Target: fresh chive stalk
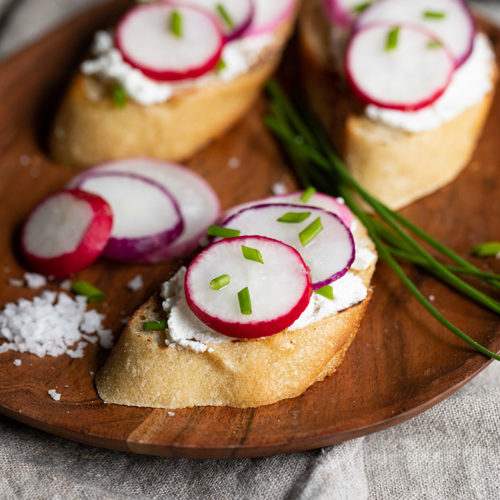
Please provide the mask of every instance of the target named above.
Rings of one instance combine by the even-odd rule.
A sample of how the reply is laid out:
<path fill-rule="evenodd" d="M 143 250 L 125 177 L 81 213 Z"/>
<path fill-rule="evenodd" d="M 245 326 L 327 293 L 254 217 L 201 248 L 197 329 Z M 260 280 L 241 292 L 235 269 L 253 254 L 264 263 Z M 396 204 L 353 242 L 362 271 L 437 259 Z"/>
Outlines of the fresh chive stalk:
<path fill-rule="evenodd" d="M 334 300 L 333 288 L 329 285 L 328 285 L 314 291 L 316 293 L 330 300 Z"/>
<path fill-rule="evenodd" d="M 356 5 L 352 8 L 352 12 L 355 14 L 358 14 L 362 12 L 368 8 L 371 5 L 372 1 L 366 1 Z"/>
<path fill-rule="evenodd" d="M 320 126 L 307 112 L 299 113 L 291 103 L 275 81 L 270 81 L 267 87 L 272 101 L 272 114 L 266 118 L 266 124 L 282 141 L 300 177 L 306 185 L 311 184 L 331 195 L 341 194 L 354 214 L 358 216 L 367 229 L 376 246 L 380 259 L 386 261 L 395 273 L 423 307 L 440 323 L 479 352 L 496 360 L 500 360 L 500 355 L 491 351 L 477 343 L 443 316 L 418 289 L 402 269 L 395 258 L 400 258 L 417 264 L 435 277 L 476 302 L 500 315 L 500 302 L 458 278 L 458 274 L 469 274 L 494 287 L 500 288 L 500 276 L 482 271 L 442 243 L 396 212 L 390 209 L 360 186 L 334 151 Z M 442 263 L 419 243 L 415 240 L 414 236 L 453 262 L 456 266 L 447 265 Z M 369 215 L 359 206 L 359 198 L 374 212 L 375 216 Z"/>
<path fill-rule="evenodd" d="M 170 31 L 174 36 L 178 38 L 182 38 L 182 17 L 178 10 L 173 10 L 170 19 Z"/>
<path fill-rule="evenodd" d="M 238 292 L 238 299 L 241 313 L 244 315 L 251 315 L 252 313 L 252 308 L 250 294 L 249 289 L 250 288 L 246 287 L 244 288 Z"/>
<path fill-rule="evenodd" d="M 442 42 L 438 40 L 432 40 L 427 43 L 427 48 L 434 49 L 443 47 L 442 46 Z"/>
<path fill-rule="evenodd" d="M 214 290 L 219 290 L 229 285 L 231 280 L 229 275 L 227 274 L 223 274 L 215 278 L 210 281 L 210 288 Z"/>
<path fill-rule="evenodd" d="M 319 217 L 312 222 L 312 223 L 299 233 L 299 238 L 301 243 L 304 247 L 311 243 L 319 234 L 323 229 L 321 221 L 321 217 Z"/>
<path fill-rule="evenodd" d="M 500 254 L 500 242 L 488 242 L 486 243 L 479 244 L 473 247 L 471 251 L 472 255 L 479 257 L 495 257 Z"/>
<path fill-rule="evenodd" d="M 287 223 L 298 223 L 302 222 L 308 218 L 311 214 L 311 212 L 289 212 L 284 214 L 284 215 L 277 219 L 278 222 Z"/>
<path fill-rule="evenodd" d="M 316 192 L 316 189 L 312 186 L 308 186 L 305 190 L 301 196 L 301 201 L 305 203 L 307 203 L 310 199 Z"/>
<path fill-rule="evenodd" d="M 111 92 L 111 96 L 114 107 L 121 109 L 122 109 L 126 106 L 128 98 L 126 93 L 123 87 L 117 84 L 112 87 Z"/>
<path fill-rule="evenodd" d="M 73 283 L 71 287 L 71 291 L 77 295 L 81 295 L 86 297 L 89 303 L 95 302 L 99 302 L 105 299 L 105 294 L 100 290 L 88 282 L 84 280 L 78 280 Z"/>
<path fill-rule="evenodd" d="M 237 230 L 215 225 L 212 225 L 207 229 L 206 234 L 212 237 L 231 238 L 240 236 L 240 232 L 241 231 Z"/>
<path fill-rule="evenodd" d="M 217 73 L 219 73 L 228 67 L 226 63 L 223 59 L 219 59 L 215 67 L 215 72 Z"/>
<path fill-rule="evenodd" d="M 397 26 L 393 28 L 388 32 L 388 33 L 386 41 L 386 48 L 385 46 L 386 51 L 391 51 L 397 48 L 399 38 L 400 28 L 401 27 Z"/>
<path fill-rule="evenodd" d="M 241 246 L 243 257 L 247 260 L 254 261 L 259 263 L 264 264 L 264 261 L 262 256 L 259 250 L 254 248 L 248 247 L 244 245 Z"/>
<path fill-rule="evenodd" d="M 440 20 L 445 18 L 446 17 L 446 13 L 441 11 L 432 11 L 428 10 L 423 12 L 423 17 L 427 19 L 438 19 Z"/>
<path fill-rule="evenodd" d="M 162 320 L 160 321 L 154 321 L 144 322 L 143 325 L 143 330 L 146 331 L 151 331 L 164 330 L 167 328 L 168 324 L 166 320 Z"/>
<path fill-rule="evenodd" d="M 216 5 L 216 9 L 220 16 L 224 21 L 229 28 L 231 28 L 235 25 L 231 17 L 224 6 L 220 3 Z"/>

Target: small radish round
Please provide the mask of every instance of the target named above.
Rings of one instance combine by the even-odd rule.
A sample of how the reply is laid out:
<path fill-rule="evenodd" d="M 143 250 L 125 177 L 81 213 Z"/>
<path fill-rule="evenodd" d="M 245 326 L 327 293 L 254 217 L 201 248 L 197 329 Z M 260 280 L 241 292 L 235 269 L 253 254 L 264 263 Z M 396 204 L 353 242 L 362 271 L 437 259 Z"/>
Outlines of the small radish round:
<path fill-rule="evenodd" d="M 248 236 L 222 240 L 210 246 L 199 254 L 191 263 L 185 275 L 185 289 L 187 302 L 192 311 L 201 321 L 214 330 L 222 334 L 239 338 L 253 338 L 269 336 L 282 331 L 295 322 L 308 305 L 312 293 L 311 278 L 307 267 L 300 255 L 295 249 L 279 241 L 259 236 Z M 243 246 L 259 252 L 261 261 L 249 260 L 243 256 Z M 225 282 L 220 283 L 222 276 Z"/>
<path fill-rule="evenodd" d="M 252 22 L 247 30 L 245 31 L 244 36 L 249 36 L 260 35 L 272 32 L 279 28 L 283 23 L 289 19 L 292 15 L 296 6 L 296 0 L 254 0 L 255 11 Z"/>
<path fill-rule="evenodd" d="M 353 91 L 362 102 L 390 109 L 405 111 L 415 111 L 429 105 L 439 98 L 447 88 L 455 68 L 453 57 L 445 46 L 441 44 L 428 32 L 422 28 L 406 25 L 374 24 L 365 27 L 354 34 L 347 49 L 346 58 L 346 76 Z M 392 48 L 388 49 L 391 37 L 393 42 Z"/>
<path fill-rule="evenodd" d="M 351 232 L 340 219 L 337 215 L 317 207 L 282 203 L 276 204 L 261 205 L 245 209 L 225 220 L 221 225 L 227 228 L 240 231 L 240 235 L 259 235 L 275 239 L 291 246 L 299 252 L 310 270 L 314 290 L 322 288 L 343 276 L 350 269 L 355 257 L 355 247 L 353 237 Z M 311 224 L 316 225 L 318 218 L 322 228 L 310 242 L 304 244 L 300 236 L 303 231 L 307 231 Z M 277 220 L 290 213 L 297 214 L 310 214 L 300 222 L 281 222 Z"/>
<path fill-rule="evenodd" d="M 356 20 L 357 16 L 370 5 L 370 2 L 366 2 L 361 0 L 324 0 L 325 9 L 334 24 L 348 28 L 352 26 Z"/>
<path fill-rule="evenodd" d="M 127 158 L 104 164 L 82 173 L 71 181 L 70 186 L 76 186 L 87 176 L 91 175 L 95 172 L 120 172 L 140 175 L 156 182 L 168 190 L 178 204 L 184 224 L 184 228 L 180 236 L 172 243 L 142 257 L 141 262 L 153 263 L 187 255 L 198 247 L 201 237 L 205 235 L 206 229 L 217 220 L 220 214 L 220 202 L 217 195 L 205 179 L 191 170 L 183 166 L 159 160 L 148 158 Z"/>
<path fill-rule="evenodd" d="M 106 245 L 110 236 L 113 223 L 112 207 L 101 197 L 78 189 L 60 191 L 51 195 L 38 204 L 29 216 L 24 225 L 21 232 L 21 248 L 26 261 L 32 269 L 46 276 L 52 276 L 56 278 L 64 278 L 83 270 L 94 262 L 102 252 Z"/>
<path fill-rule="evenodd" d="M 232 40 L 240 36 L 251 24 L 254 14 L 254 5 L 253 0 L 176 0 L 176 5 L 192 5 L 203 9 L 211 13 L 219 22 L 220 27 L 224 34 L 226 41 Z"/>
<path fill-rule="evenodd" d="M 346 226 L 350 228 L 353 220 L 352 214 L 347 206 L 342 202 L 335 198 L 323 193 L 316 192 L 305 202 L 300 198 L 304 195 L 304 191 L 298 191 L 281 195 L 276 195 L 238 205 L 225 212 L 224 219 L 225 220 L 246 208 L 269 204 L 280 204 L 287 203 L 299 205 L 306 205 L 324 209 L 337 215 Z"/>
<path fill-rule="evenodd" d="M 381 22 L 393 24 L 397 23 L 417 25 L 426 29 L 445 45 L 446 45 L 453 55 L 457 66 L 459 66 L 468 58 L 472 51 L 476 29 L 472 14 L 465 1 L 461 0 L 380 0 L 364 11 L 358 18 L 355 29 Z"/>
<path fill-rule="evenodd" d="M 172 4 L 168 2 L 155 2 L 136 7 L 127 13 L 118 24 L 115 37 L 116 44 L 126 62 L 140 70 L 144 74 L 153 79 L 163 81 L 172 81 L 198 77 L 213 69 L 220 57 L 224 42 L 223 35 L 215 18 L 208 12 L 193 6 Z M 177 28 L 172 28 L 173 23 Z"/>
<path fill-rule="evenodd" d="M 82 176 L 77 184 L 79 189 L 97 194 L 106 200 L 110 205 L 114 215 L 113 228 L 108 242 L 102 254 L 109 258 L 125 261 L 140 261 L 144 256 L 171 244 L 182 233 L 183 223 L 179 208 L 173 197 L 164 187 L 148 178 L 134 174 L 117 172 L 95 172 Z"/>

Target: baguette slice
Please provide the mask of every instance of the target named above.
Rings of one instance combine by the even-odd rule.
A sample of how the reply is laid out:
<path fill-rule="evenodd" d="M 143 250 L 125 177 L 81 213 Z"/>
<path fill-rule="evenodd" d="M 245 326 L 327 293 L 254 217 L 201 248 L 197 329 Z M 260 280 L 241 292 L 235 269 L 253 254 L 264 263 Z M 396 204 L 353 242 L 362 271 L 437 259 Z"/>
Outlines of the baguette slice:
<path fill-rule="evenodd" d="M 104 402 L 133 406 L 165 408 L 171 409 L 198 406 L 227 406 L 244 408 L 270 404 L 283 399 L 296 397 L 304 392 L 308 387 L 333 373 L 343 360 L 346 352 L 354 338 L 367 307 L 372 292 L 369 288 L 368 297 L 361 303 L 300 329 L 291 331 L 287 330 L 267 338 L 232 341 L 210 344 L 205 352 L 197 352 L 165 345 L 164 334 L 143 332 L 142 322 L 165 319 L 159 296 L 154 296 L 136 312 L 126 327 L 106 363 L 96 378 L 97 391 Z M 354 234 L 357 244 L 375 252 L 374 246 L 358 220 Z M 369 267 L 358 273 L 368 288 L 376 265 L 374 261 Z"/>
<path fill-rule="evenodd" d="M 233 126 L 249 109 L 259 94 L 264 84 L 279 64 L 284 47 L 293 29 L 296 16 L 294 15 L 274 32 L 274 42 L 262 51 L 257 62 L 245 73 L 228 82 L 216 80 L 202 86 L 176 89 L 172 98 L 165 102 L 148 106 L 141 105 L 130 99 L 124 108 L 119 109 L 114 106 L 108 88 L 95 78 L 78 72 L 75 76 L 56 116 L 50 140 L 50 149 L 55 161 L 65 165 L 80 168 L 85 168 L 108 161 L 125 157 L 144 156 L 174 161 L 182 161 L 194 155 L 198 150 Z M 297 9 L 300 0 L 296 0 Z"/>
<path fill-rule="evenodd" d="M 490 92 L 477 104 L 467 109 L 450 121 L 435 129 L 416 133 L 410 133 L 372 120 L 365 116 L 363 107 L 352 95 L 336 69 L 329 53 L 330 41 L 329 26 L 322 11 L 321 0 L 310 0 L 304 3 L 299 20 L 299 26 L 303 80 L 311 106 L 354 176 L 362 186 L 393 209 L 398 209 L 442 187 L 453 180 L 468 163 L 475 148 L 492 103 L 494 91 Z M 497 69 L 494 65 L 490 73 L 494 84 L 497 79 Z"/>

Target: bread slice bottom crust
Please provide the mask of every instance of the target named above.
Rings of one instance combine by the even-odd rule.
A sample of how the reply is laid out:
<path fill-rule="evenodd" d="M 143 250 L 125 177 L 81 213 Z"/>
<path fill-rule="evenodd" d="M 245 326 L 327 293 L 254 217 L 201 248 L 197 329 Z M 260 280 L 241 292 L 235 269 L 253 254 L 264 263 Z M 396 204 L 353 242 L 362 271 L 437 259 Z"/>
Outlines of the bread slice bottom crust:
<path fill-rule="evenodd" d="M 494 92 L 489 92 L 481 101 L 467 109 L 450 121 L 434 129 L 416 133 L 410 133 L 372 120 L 365 116 L 362 106 L 351 95 L 342 78 L 333 70 L 328 48 L 330 44 L 327 24 L 322 14 L 320 0 L 310 0 L 303 4 L 299 25 L 303 81 L 311 106 L 328 133 L 335 147 L 341 154 L 353 175 L 362 186 L 393 209 L 401 208 L 451 182 L 470 161 L 491 106 Z M 494 84 L 497 79 L 497 68 L 492 66 L 491 75 Z"/>

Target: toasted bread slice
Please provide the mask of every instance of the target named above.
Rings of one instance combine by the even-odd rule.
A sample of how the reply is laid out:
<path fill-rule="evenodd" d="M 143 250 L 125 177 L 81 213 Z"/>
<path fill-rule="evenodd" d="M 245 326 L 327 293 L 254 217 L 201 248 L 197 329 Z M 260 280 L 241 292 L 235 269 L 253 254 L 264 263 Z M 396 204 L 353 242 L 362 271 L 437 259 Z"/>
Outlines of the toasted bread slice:
<path fill-rule="evenodd" d="M 159 296 L 154 296 L 136 312 L 126 327 L 106 363 L 96 378 L 97 391 L 105 402 L 134 406 L 157 407 L 170 409 L 197 406 L 255 407 L 298 396 L 314 383 L 333 373 L 343 360 L 346 352 L 354 338 L 367 307 L 371 293 L 369 289 L 368 297 L 359 304 L 297 330 L 287 330 L 267 338 L 231 341 L 210 344 L 205 352 L 197 352 L 165 345 L 164 334 L 143 332 L 142 322 L 165 319 Z M 357 244 L 376 252 L 365 230 L 358 221 L 354 233 Z M 375 260 L 365 270 L 358 272 L 368 289 L 375 267 Z"/>
<path fill-rule="evenodd" d="M 397 209 L 435 191 L 453 180 L 468 163 L 475 148 L 493 100 L 493 91 L 485 95 L 483 99 L 448 122 L 435 129 L 416 133 L 410 133 L 372 120 L 366 116 L 360 103 L 352 97 L 343 79 L 335 69 L 329 50 L 330 42 L 329 26 L 322 11 L 321 0 L 310 0 L 304 3 L 300 16 L 299 25 L 303 80 L 311 106 L 356 179 L 369 191 L 392 208 Z M 497 69 L 493 66 L 491 70 L 492 81 L 496 83 Z"/>
<path fill-rule="evenodd" d="M 122 157 L 145 156 L 174 161 L 181 161 L 187 159 L 212 140 L 222 134 L 247 112 L 257 97 L 264 84 L 279 64 L 284 47 L 292 31 L 295 19 L 295 14 L 274 33 L 273 43 L 263 49 L 254 65 L 245 73 L 228 82 L 215 79 L 204 85 L 176 89 L 171 99 L 162 103 L 146 106 L 136 103 L 130 98 L 123 109 L 116 108 L 110 96 L 110 89 L 97 79 L 79 72 L 75 77 L 56 117 L 50 141 L 50 149 L 55 160 L 65 165 L 82 168 Z"/>

